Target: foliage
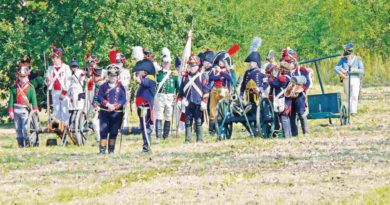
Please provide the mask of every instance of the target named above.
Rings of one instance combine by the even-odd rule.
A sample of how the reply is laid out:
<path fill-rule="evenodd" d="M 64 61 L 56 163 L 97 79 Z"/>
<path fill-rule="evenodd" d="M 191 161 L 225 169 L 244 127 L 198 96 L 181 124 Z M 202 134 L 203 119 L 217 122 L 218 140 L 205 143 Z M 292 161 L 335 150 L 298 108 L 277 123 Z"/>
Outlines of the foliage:
<path fill-rule="evenodd" d="M 194 1 L 186 0 L 153 0 L 149 1 L 135 0 L 118 1 L 114 0 L 76 1 L 68 0 L 52 1 L 44 0 L 26 1 L 25 5 L 20 1 L 3 0 L 0 4 L 0 46 L 1 88 L 5 88 L 14 77 L 13 69 L 18 59 L 25 54 L 32 55 L 36 69 L 44 70 L 42 52 L 48 52 L 51 44 L 57 45 L 65 50 L 64 58 L 67 63 L 72 57 L 82 61 L 86 52 L 97 53 L 104 66 L 108 62 L 107 53 L 112 48 L 118 48 L 129 54 L 132 46 L 141 45 L 156 52 L 155 57 L 159 59 L 161 47 L 166 46 L 180 56 L 185 42 L 187 29 L 193 24 L 194 30 L 194 53 L 201 52 L 207 47 L 216 50 L 225 50 L 235 42 L 239 43 L 242 49 L 235 58 L 236 62 L 242 62 L 248 53 L 251 39 L 258 34 L 263 40 L 263 47 L 259 50 L 263 56 L 271 49 L 279 52 L 283 48 L 289 46 L 299 51 L 300 60 L 341 52 L 344 44 L 348 42 L 355 43 L 359 54 L 363 57 L 368 72 L 366 82 L 373 82 L 390 80 L 385 68 L 389 61 L 390 45 L 390 25 L 389 21 L 390 6 L 386 0 L 368 1 L 348 0 L 310 1 L 291 0 L 287 2 L 282 0 L 267 1 L 247 0 L 219 0 L 215 1 L 205 0 Z M 337 78 L 332 75 L 331 66 L 325 74 L 330 82 L 336 82 Z M 238 63 L 239 67 L 244 68 Z"/>

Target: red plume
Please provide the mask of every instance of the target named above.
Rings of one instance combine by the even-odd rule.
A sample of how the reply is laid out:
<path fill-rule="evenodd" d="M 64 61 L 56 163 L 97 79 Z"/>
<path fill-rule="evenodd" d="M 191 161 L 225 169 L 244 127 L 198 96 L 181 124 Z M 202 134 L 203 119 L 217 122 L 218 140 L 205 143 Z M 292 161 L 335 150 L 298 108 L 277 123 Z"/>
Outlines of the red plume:
<path fill-rule="evenodd" d="M 50 48 L 53 49 L 57 47 L 55 45 L 51 45 Z"/>
<path fill-rule="evenodd" d="M 207 47 L 206 50 L 206 51 L 210 51 L 211 49 Z"/>
<path fill-rule="evenodd" d="M 116 63 L 116 55 L 118 52 L 118 50 L 111 50 L 109 53 L 110 62 L 112 63 Z"/>
<path fill-rule="evenodd" d="M 86 53 L 86 59 L 90 59 L 88 58 L 92 55 L 90 53 Z"/>
<path fill-rule="evenodd" d="M 227 53 L 231 56 L 232 56 L 240 50 L 240 46 L 236 43 L 234 43 L 233 46 L 228 49 Z"/>

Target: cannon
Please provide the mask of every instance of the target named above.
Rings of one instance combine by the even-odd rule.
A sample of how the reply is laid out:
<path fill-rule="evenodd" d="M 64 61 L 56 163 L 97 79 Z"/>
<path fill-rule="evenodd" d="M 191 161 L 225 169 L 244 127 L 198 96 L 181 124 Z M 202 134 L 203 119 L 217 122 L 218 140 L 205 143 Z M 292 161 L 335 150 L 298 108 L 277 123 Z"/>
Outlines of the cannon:
<path fill-rule="evenodd" d="M 250 134 L 252 138 L 258 136 L 260 137 L 267 138 L 273 136 L 274 128 L 275 127 L 274 110 L 272 104 L 268 98 L 263 98 L 259 100 L 258 104 L 253 103 L 249 102 L 244 102 L 242 98 L 236 94 L 233 94 L 230 99 L 221 99 L 218 103 L 216 109 L 216 114 L 215 125 L 217 133 L 218 140 L 230 139 L 232 135 L 233 131 L 233 124 L 237 123 L 241 123 Z"/>

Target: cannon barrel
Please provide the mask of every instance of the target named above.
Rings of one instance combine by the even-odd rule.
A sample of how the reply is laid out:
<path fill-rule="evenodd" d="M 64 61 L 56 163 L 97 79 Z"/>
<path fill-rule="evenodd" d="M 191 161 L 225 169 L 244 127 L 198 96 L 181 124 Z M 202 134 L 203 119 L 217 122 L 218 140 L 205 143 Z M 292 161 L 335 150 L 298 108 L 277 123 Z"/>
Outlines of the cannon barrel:
<path fill-rule="evenodd" d="M 299 64 L 303 64 L 315 62 L 330 58 L 332 58 L 337 57 L 342 55 L 340 54 L 334 54 L 332 55 L 321 57 L 316 58 L 312 59 L 306 60 L 299 62 Z"/>

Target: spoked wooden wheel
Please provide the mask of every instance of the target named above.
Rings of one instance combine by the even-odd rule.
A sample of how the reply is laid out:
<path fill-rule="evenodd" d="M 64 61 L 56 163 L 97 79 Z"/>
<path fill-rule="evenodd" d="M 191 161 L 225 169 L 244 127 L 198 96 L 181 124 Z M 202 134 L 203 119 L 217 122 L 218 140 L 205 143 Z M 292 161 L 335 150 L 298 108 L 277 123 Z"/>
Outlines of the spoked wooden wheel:
<path fill-rule="evenodd" d="M 88 140 L 88 135 L 89 129 L 87 115 L 84 111 L 78 111 L 76 117 L 76 121 L 75 125 L 74 134 L 76 142 L 77 145 L 81 146 L 86 144 Z"/>
<path fill-rule="evenodd" d="M 345 105 L 341 105 L 340 112 L 340 125 L 342 126 L 347 124 L 348 122 L 348 116 L 347 109 Z"/>
<path fill-rule="evenodd" d="M 228 117 L 229 111 L 229 104 L 227 100 L 225 99 L 221 99 L 218 103 L 216 109 L 216 114 L 215 125 L 217 133 L 218 140 L 222 140 L 229 139 L 231 138 L 232 130 L 232 123 L 226 123 L 226 118 Z"/>
<path fill-rule="evenodd" d="M 39 146 L 39 140 L 40 124 L 39 120 L 38 111 L 34 110 L 29 113 L 29 116 L 27 122 L 27 133 L 29 141 L 29 145 L 32 146 Z"/>
<path fill-rule="evenodd" d="M 269 99 L 265 98 L 263 98 L 260 102 L 257 107 L 256 117 L 256 121 L 258 132 L 261 137 L 266 138 L 272 137 L 274 131 L 275 125 L 275 119 L 274 110 L 272 105 Z"/>

